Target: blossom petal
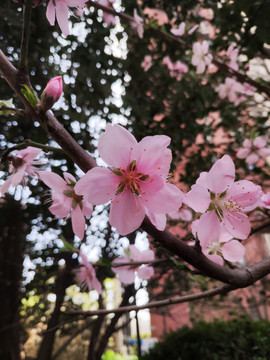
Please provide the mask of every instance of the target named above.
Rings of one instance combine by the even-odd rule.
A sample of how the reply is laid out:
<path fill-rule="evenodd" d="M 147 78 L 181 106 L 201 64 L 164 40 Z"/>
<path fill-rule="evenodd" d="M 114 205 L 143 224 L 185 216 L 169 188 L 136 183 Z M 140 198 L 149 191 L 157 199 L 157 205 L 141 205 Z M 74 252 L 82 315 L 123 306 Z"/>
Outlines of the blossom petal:
<path fill-rule="evenodd" d="M 241 148 L 241 150 L 240 148 L 236 154 L 236 157 L 240 159 L 245 159 L 248 155 L 250 153 L 250 149 L 248 148 Z"/>
<path fill-rule="evenodd" d="M 233 262 L 241 260 L 244 256 L 245 252 L 245 248 L 239 241 L 235 240 L 231 240 L 222 247 L 222 254 L 224 258 L 225 259 Z"/>
<path fill-rule="evenodd" d="M 75 177 L 71 174 L 67 172 L 64 172 L 63 175 L 65 180 L 69 185 L 70 183 L 70 179 L 71 181 L 76 183 L 76 181 Z"/>
<path fill-rule="evenodd" d="M 166 215 L 164 214 L 157 214 L 151 211 L 146 208 L 145 209 L 146 214 L 151 222 L 159 231 L 163 231 L 165 229 L 167 221 Z"/>
<path fill-rule="evenodd" d="M 247 238 L 250 232 L 251 226 L 250 227 L 250 222 L 246 214 L 240 212 L 236 213 L 226 211 L 223 215 L 223 222 L 225 227 L 228 232 L 232 234 L 235 238 L 243 240 Z"/>
<path fill-rule="evenodd" d="M 211 202 L 210 195 L 207 189 L 203 186 L 195 184 L 196 185 L 193 185 L 191 189 L 184 197 L 184 198 L 183 202 L 194 210 L 194 211 L 203 213 L 207 210 Z"/>
<path fill-rule="evenodd" d="M 218 218 L 214 211 L 209 211 L 204 214 L 200 217 L 199 222 L 197 225 L 197 235 L 200 242 L 202 248 L 204 249 L 208 243 L 211 243 L 215 241 L 219 238 L 219 235 L 221 230 L 221 226 Z"/>
<path fill-rule="evenodd" d="M 15 186 L 19 185 L 22 181 L 24 177 L 24 173 L 26 168 L 26 164 L 23 164 L 16 172 L 12 174 L 11 179 L 11 185 L 15 187 Z"/>
<path fill-rule="evenodd" d="M 82 200 L 81 202 L 82 206 L 82 212 L 84 216 L 89 217 L 91 216 L 93 211 L 93 207 L 92 204 L 85 202 L 87 201 Z"/>
<path fill-rule="evenodd" d="M 137 269 L 137 273 L 138 277 L 144 280 L 148 280 L 150 278 L 154 275 L 154 268 L 151 266 L 142 266 Z"/>
<path fill-rule="evenodd" d="M 224 155 L 221 159 L 217 160 L 210 170 L 207 175 L 207 179 L 208 189 L 216 194 L 218 193 L 222 193 L 227 187 L 233 183 L 235 176 L 235 168 L 234 164 L 232 160 L 228 155 Z"/>
<path fill-rule="evenodd" d="M 253 165 L 259 160 L 259 156 L 254 152 L 251 153 L 251 154 L 247 156 L 246 161 L 248 165 Z"/>
<path fill-rule="evenodd" d="M 60 193 L 53 193 L 52 195 L 53 205 L 49 207 L 50 212 L 55 215 L 61 218 L 67 217 L 69 214 L 71 210 L 72 202 L 72 198 L 69 198 Z"/>
<path fill-rule="evenodd" d="M 55 191 L 59 192 L 63 192 L 66 189 L 67 185 L 64 179 L 59 176 L 58 174 L 48 171 L 39 171 L 39 176 L 44 183 L 49 187 Z"/>
<path fill-rule="evenodd" d="M 182 204 L 184 196 L 181 190 L 176 187 L 176 186 L 169 183 L 166 183 L 161 190 L 152 195 L 147 194 L 141 198 L 142 202 L 143 202 L 144 206 L 154 213 L 161 214 L 161 213 L 165 214 L 176 211 L 179 209 Z"/>
<path fill-rule="evenodd" d="M 266 141 L 263 137 L 260 136 L 256 137 L 253 141 L 253 145 L 257 148 L 264 148 L 266 145 Z"/>
<path fill-rule="evenodd" d="M 132 134 L 124 128 L 117 124 L 113 125 L 107 125 L 105 132 L 100 136 L 98 144 L 98 150 L 101 157 L 108 165 L 118 168 L 121 167 L 125 169 L 133 159 L 130 159 L 130 153 L 137 144 L 136 140 Z"/>
<path fill-rule="evenodd" d="M 204 253 L 204 254 L 207 258 L 221 266 L 224 264 L 224 261 L 221 256 L 214 254 L 211 255 L 207 253 Z"/>
<path fill-rule="evenodd" d="M 66 4 L 70 7 L 73 7 L 82 6 L 88 1 L 86 0 L 65 0 Z"/>
<path fill-rule="evenodd" d="M 31 147 L 27 147 L 27 148 L 17 152 L 21 157 L 22 155 L 23 160 L 29 163 L 33 161 L 42 151 L 42 150 L 37 148 Z"/>
<path fill-rule="evenodd" d="M 69 34 L 69 29 L 68 20 L 69 14 L 68 7 L 65 1 L 66 0 L 60 0 L 56 1 L 56 15 L 57 21 L 62 32 L 64 36 L 70 35 Z"/>
<path fill-rule="evenodd" d="M 74 210 L 73 208 L 71 212 L 71 217 L 72 227 L 74 234 L 82 240 L 84 236 L 85 228 L 85 219 L 83 214 L 81 210 L 79 205 L 77 205 Z"/>
<path fill-rule="evenodd" d="M 243 211 L 247 212 L 252 210 L 257 207 L 259 202 L 262 195 L 262 191 L 261 187 L 248 180 L 240 180 L 240 181 L 233 183 L 230 187 L 226 196 L 226 201 L 227 199 L 230 201 L 236 202 L 241 206 L 242 210 Z"/>
<path fill-rule="evenodd" d="M 87 172 L 77 183 L 74 188 L 75 192 L 79 195 L 83 195 L 85 200 L 90 203 L 96 205 L 104 204 L 111 200 L 115 195 L 119 181 L 119 177 L 115 175 L 109 170 L 107 168 L 95 167 Z"/>
<path fill-rule="evenodd" d="M 115 197 L 115 199 L 111 202 L 111 206 L 109 220 L 111 225 L 116 228 L 120 235 L 126 235 L 134 231 L 139 228 L 145 216 L 145 212 L 142 207 L 140 202 L 136 196 L 130 192 L 126 191 Z"/>
<path fill-rule="evenodd" d="M 52 27 L 55 23 L 55 7 L 53 1 L 54 0 L 50 0 L 47 7 L 46 14 L 47 19 L 49 22 Z"/>

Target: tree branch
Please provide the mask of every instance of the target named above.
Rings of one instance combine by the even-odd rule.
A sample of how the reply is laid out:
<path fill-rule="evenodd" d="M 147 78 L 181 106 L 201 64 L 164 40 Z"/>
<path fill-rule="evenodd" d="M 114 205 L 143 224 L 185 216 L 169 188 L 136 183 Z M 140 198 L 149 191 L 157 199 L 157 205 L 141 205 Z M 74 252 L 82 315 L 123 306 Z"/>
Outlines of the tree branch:
<path fill-rule="evenodd" d="M 116 314 L 117 313 L 124 313 L 132 311 L 137 311 L 145 309 L 149 309 L 154 308 L 171 305 L 198 300 L 204 298 L 211 297 L 217 295 L 226 293 L 236 289 L 230 285 L 224 285 L 217 288 L 198 293 L 196 294 L 186 295 L 169 299 L 147 303 L 147 304 L 139 306 L 133 305 L 129 306 L 125 306 L 109 310 L 107 309 L 88 311 L 83 311 L 79 310 L 77 311 L 65 312 L 66 315 L 76 316 L 81 315 L 85 317 L 89 317 L 97 315 L 106 315 L 112 313 Z"/>
<path fill-rule="evenodd" d="M 270 87 L 259 83 L 251 78 L 245 74 L 235 70 L 230 67 L 217 58 L 213 58 L 213 63 L 222 71 L 230 76 L 235 76 L 238 81 L 248 83 L 257 89 L 258 91 L 263 92 L 270 98 Z M 191 50 L 191 45 L 187 41 L 156 28 L 153 28 L 150 24 L 144 23 L 144 27 L 152 34 L 166 41 L 170 41 L 187 50 L 187 49 Z M 96 9 L 100 9 L 110 14 L 117 16 L 126 23 L 135 23 L 134 18 L 125 14 L 116 11 L 112 8 L 104 6 L 95 1 L 90 0 L 86 3 L 88 4 L 96 8 Z"/>

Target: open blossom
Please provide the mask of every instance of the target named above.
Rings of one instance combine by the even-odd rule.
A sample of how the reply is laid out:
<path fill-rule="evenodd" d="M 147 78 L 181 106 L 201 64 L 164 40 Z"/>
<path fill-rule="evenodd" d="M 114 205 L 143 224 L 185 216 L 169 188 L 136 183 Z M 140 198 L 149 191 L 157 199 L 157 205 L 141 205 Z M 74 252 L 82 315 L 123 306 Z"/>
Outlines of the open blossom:
<path fill-rule="evenodd" d="M 80 195 L 76 194 L 74 187 L 76 183 L 76 179 L 70 174 L 64 171 L 64 179 L 59 176 L 59 175 L 49 171 L 40 171 L 39 174 L 40 177 L 43 182 L 54 191 L 52 195 L 53 205 L 50 206 L 49 209 L 51 213 L 61 218 L 64 218 L 71 214 L 71 218 L 73 233 L 81 239 L 83 239 L 84 235 L 85 227 L 85 216 L 90 217 L 93 211 L 92 204 L 87 201 Z"/>
<path fill-rule="evenodd" d="M 84 196 L 87 201 L 95 205 L 104 204 L 111 200 L 110 214 L 109 219 L 111 225 L 116 228 L 121 235 L 125 235 L 139 228 L 146 214 L 152 223 L 160 230 L 164 230 L 166 223 L 166 213 L 175 212 L 182 204 L 183 193 L 175 186 L 167 182 L 167 178 L 172 157 L 171 152 L 167 147 L 170 142 L 170 138 L 164 135 L 150 136 L 144 138 L 138 143 L 132 134 L 119 125 L 108 125 L 103 133 L 100 137 L 98 144 L 99 155 L 110 166 L 107 168 L 95 167 L 87 172 L 78 182 L 75 187 L 76 193 Z"/>
<path fill-rule="evenodd" d="M 114 15 L 109 13 L 105 11 L 103 11 L 103 18 L 104 22 L 108 25 L 115 25 L 115 17 Z M 98 3 L 109 8 L 113 9 L 113 8 L 112 4 L 116 1 L 114 0 L 99 0 Z"/>
<path fill-rule="evenodd" d="M 235 106 L 237 106 L 242 102 L 246 100 L 246 98 L 254 93 L 254 88 L 253 88 L 248 84 L 242 84 L 232 78 L 225 78 L 225 83 L 221 84 L 217 87 L 217 90 L 220 98 L 223 99 L 227 98 L 230 102 L 234 103 Z"/>
<path fill-rule="evenodd" d="M 152 59 L 151 55 L 145 55 L 144 59 L 141 64 L 141 66 L 144 70 L 145 72 L 149 70 L 149 69 L 152 65 Z"/>
<path fill-rule="evenodd" d="M 58 76 L 51 79 L 47 84 L 41 95 L 41 97 L 40 106 L 42 110 L 46 111 L 52 108 L 52 107 L 59 99 L 62 93 L 63 89 L 62 76 Z"/>
<path fill-rule="evenodd" d="M 221 226 L 220 232 L 216 240 L 209 240 L 209 237 L 206 237 L 199 239 L 202 251 L 205 255 L 207 257 L 214 262 L 222 266 L 224 262 L 223 259 L 231 262 L 240 261 L 244 256 L 245 252 L 245 248 L 238 240 L 233 240 L 233 236 L 227 232 Z M 194 236 L 197 236 L 198 228 L 200 225 L 200 220 L 195 220 L 192 224 L 192 232 Z"/>
<path fill-rule="evenodd" d="M 121 282 L 125 284 L 130 284 L 134 282 L 135 278 L 135 271 L 140 279 L 148 280 L 154 273 L 154 268 L 146 263 L 154 260 L 154 252 L 151 250 L 141 251 L 134 245 L 130 245 L 128 251 L 126 251 L 124 256 L 116 259 L 112 261 L 112 270 L 117 273 Z M 113 266 L 126 263 L 130 263 L 132 262 L 145 262 L 146 264 L 140 265 L 125 265 L 117 267 L 113 267 Z"/>
<path fill-rule="evenodd" d="M 186 26 L 185 22 L 181 22 L 178 27 L 179 28 L 173 29 L 170 30 L 170 31 L 173 35 L 177 36 L 181 36 L 185 34 L 186 30 Z M 188 35 L 191 35 L 199 26 L 200 25 L 195 25 L 188 30 Z"/>
<path fill-rule="evenodd" d="M 187 73 L 188 71 L 188 67 L 180 61 L 179 60 L 174 63 L 171 60 L 169 56 L 166 56 L 163 60 L 163 62 L 167 67 L 170 73 L 171 78 L 172 77 L 176 77 L 177 80 L 180 81 L 183 73 Z"/>
<path fill-rule="evenodd" d="M 49 22 L 52 27 L 55 23 L 55 17 L 64 36 L 70 35 L 69 34 L 69 24 L 68 26 L 69 11 L 68 7 L 77 7 L 81 8 L 87 1 L 88 0 L 50 0 L 47 7 L 46 16 Z"/>
<path fill-rule="evenodd" d="M 254 165 L 260 158 L 264 158 L 268 156 L 270 156 L 270 148 L 266 147 L 267 143 L 265 139 L 263 137 L 259 136 L 253 140 L 245 139 L 243 143 L 243 148 L 239 149 L 236 155 L 237 158 L 241 159 L 245 159 L 246 163 L 249 165 Z"/>
<path fill-rule="evenodd" d="M 80 269 L 75 270 L 76 278 L 77 282 L 84 288 L 88 287 L 89 291 L 94 290 L 96 290 L 100 295 L 102 292 L 102 288 L 100 283 L 97 279 L 96 277 L 96 273 L 91 263 L 89 263 L 86 256 L 80 251 L 81 263 Z"/>
<path fill-rule="evenodd" d="M 181 22 L 177 29 L 172 29 L 170 30 L 173 35 L 177 36 L 181 36 L 185 33 L 185 29 L 186 25 L 185 22 Z"/>
<path fill-rule="evenodd" d="M 190 207 L 197 212 L 203 213 L 199 220 L 197 233 L 199 240 L 208 238 L 209 242 L 216 241 L 221 231 L 221 226 L 234 237 L 240 239 L 246 239 L 250 232 L 250 221 L 245 213 L 254 209 L 257 205 L 262 194 L 261 187 L 249 181 L 245 180 L 234 182 L 235 176 L 235 166 L 229 155 L 225 155 L 213 165 L 209 172 L 202 172 L 195 185 L 193 185 L 190 192 L 186 194 L 184 201 Z"/>
<path fill-rule="evenodd" d="M 261 201 L 260 206 L 264 207 L 265 208 L 270 209 L 270 192 L 266 192 L 268 193 L 263 194 L 261 198 Z"/>
<path fill-rule="evenodd" d="M 35 160 L 41 152 L 43 150 L 32 147 L 28 147 L 22 150 L 15 150 L 14 155 L 10 156 L 9 172 L 11 173 L 10 177 L 4 182 L 0 188 L 0 192 L 3 196 L 7 192 L 10 186 L 14 187 L 20 184 L 24 186 L 26 185 L 26 176 L 32 177 L 36 175 L 39 169 L 35 166 L 41 164 L 41 161 Z"/>
<path fill-rule="evenodd" d="M 226 52 L 226 54 L 228 61 L 228 66 L 234 70 L 236 70 L 237 71 L 239 67 L 238 66 L 237 61 L 239 50 L 232 45 L 230 45 Z"/>
<path fill-rule="evenodd" d="M 212 58 L 213 58 L 211 54 L 209 54 L 209 45 L 208 43 L 205 39 L 202 43 L 196 42 L 193 45 L 193 55 L 191 60 L 192 66 L 193 64 L 196 68 L 196 72 L 197 74 L 201 74 L 205 72 L 206 66 L 207 66 L 212 62 Z"/>
<path fill-rule="evenodd" d="M 143 25 L 144 21 L 142 17 L 139 16 L 136 9 L 134 9 L 133 17 L 135 26 L 137 29 L 137 31 L 139 38 L 143 39 L 141 38 L 143 38 L 144 30 Z"/>

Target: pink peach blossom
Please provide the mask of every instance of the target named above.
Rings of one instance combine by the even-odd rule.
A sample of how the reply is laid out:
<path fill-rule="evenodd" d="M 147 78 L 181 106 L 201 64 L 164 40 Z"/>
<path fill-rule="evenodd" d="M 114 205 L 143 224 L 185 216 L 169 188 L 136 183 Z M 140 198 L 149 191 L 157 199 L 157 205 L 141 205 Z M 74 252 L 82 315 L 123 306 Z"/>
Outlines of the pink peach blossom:
<path fill-rule="evenodd" d="M 70 174 L 64 171 L 64 179 L 57 174 L 49 171 L 40 171 L 39 174 L 40 177 L 43 182 L 55 192 L 52 195 L 53 205 L 50 206 L 49 209 L 51 213 L 61 218 L 67 217 L 71 213 L 71 218 L 73 233 L 81 239 L 83 239 L 84 235 L 85 227 L 85 220 L 84 216 L 90 217 L 92 213 L 93 209 L 92 204 L 85 200 L 82 196 L 78 195 L 74 189 L 76 183 L 76 179 Z"/>
<path fill-rule="evenodd" d="M 270 209 L 270 192 L 266 192 L 268 193 L 263 194 L 261 198 L 261 202 L 260 206 L 264 207 L 265 208 Z"/>
<path fill-rule="evenodd" d="M 207 237 L 199 239 L 202 251 L 205 255 L 207 257 L 214 262 L 220 265 L 224 264 L 223 258 L 224 259 L 231 262 L 240 261 L 244 256 L 245 252 L 245 248 L 238 240 L 233 240 L 233 236 L 227 232 L 221 226 L 220 232 L 216 240 L 209 241 L 209 238 Z M 195 220 L 192 224 L 192 232 L 194 236 L 197 236 L 198 228 L 200 225 L 200 220 Z"/>
<path fill-rule="evenodd" d="M 130 284 L 134 282 L 135 278 L 135 271 L 139 278 L 146 280 L 150 278 L 154 274 L 154 270 L 152 266 L 146 265 L 125 265 L 118 267 L 113 267 L 113 265 L 117 265 L 126 263 L 139 262 L 143 262 L 147 263 L 154 260 L 154 252 L 151 250 L 140 251 L 135 245 L 130 245 L 124 256 L 113 260 L 112 265 L 112 270 L 118 275 L 121 282 L 125 284 Z"/>
<path fill-rule="evenodd" d="M 185 33 L 185 29 L 186 25 L 185 22 L 181 22 L 178 27 L 177 29 L 171 29 L 170 31 L 173 35 L 177 36 L 181 36 Z"/>
<path fill-rule="evenodd" d="M 144 22 L 143 18 L 139 16 L 136 9 L 134 9 L 133 17 L 135 26 L 137 29 L 137 31 L 139 38 L 143 39 L 141 38 L 143 38 L 144 30 L 143 24 Z"/>
<path fill-rule="evenodd" d="M 9 171 L 11 174 L 9 178 L 4 182 L 0 188 L 0 192 L 3 196 L 8 191 L 10 186 L 14 187 L 20 184 L 25 186 L 27 182 L 26 180 L 27 176 L 34 177 L 37 173 L 39 169 L 35 165 L 42 165 L 42 162 L 35 160 L 42 151 L 43 150 L 32 147 L 28 147 L 22 150 L 15 150 L 13 153 L 15 154 L 9 156 L 10 162 L 9 167 Z"/>
<path fill-rule="evenodd" d="M 236 106 L 237 106 L 242 102 L 246 100 L 246 98 L 254 93 L 254 88 L 253 88 L 246 84 L 242 84 L 236 81 L 235 79 L 231 78 L 226 78 L 224 84 L 220 84 L 217 88 L 217 90 L 221 99 L 225 99 L 226 98 Z"/>
<path fill-rule="evenodd" d="M 152 65 L 152 59 L 151 55 L 145 55 L 144 59 L 141 64 L 141 66 L 144 70 L 145 72 L 149 70 L 149 69 Z"/>
<path fill-rule="evenodd" d="M 206 172 L 201 173 L 195 185 L 193 185 L 190 192 L 185 195 L 184 202 L 195 211 L 203 213 L 199 219 L 198 232 L 198 239 L 206 239 L 210 242 L 216 241 L 221 231 L 221 226 L 234 237 L 240 239 L 246 239 L 250 232 L 250 221 L 245 213 L 254 209 L 257 205 L 260 199 L 262 192 L 261 187 L 249 181 L 245 180 L 234 182 L 235 176 L 235 166 L 229 155 L 225 155 L 214 164 L 208 173 Z"/>
<path fill-rule="evenodd" d="M 180 81 L 183 73 L 187 73 L 188 71 L 188 67 L 180 61 L 179 60 L 174 63 L 173 63 L 169 57 L 170 56 L 166 56 L 163 60 L 163 64 L 165 64 L 168 68 L 171 77 L 176 77 L 177 80 Z"/>
<path fill-rule="evenodd" d="M 241 159 L 245 159 L 246 163 L 249 165 L 253 165 L 261 158 L 265 158 L 270 155 L 270 148 L 267 149 L 266 144 L 267 146 L 267 144 L 266 140 L 261 136 L 257 136 L 254 140 L 245 139 L 243 143 L 243 148 L 239 149 L 236 155 L 237 158 Z"/>
<path fill-rule="evenodd" d="M 108 25 L 115 25 L 115 17 L 114 15 L 109 13 L 105 11 L 103 11 L 103 18 L 104 22 Z M 102 5 L 111 9 L 113 9 L 113 8 L 112 4 L 116 1 L 114 0 L 99 0 L 98 3 Z"/>
<path fill-rule="evenodd" d="M 57 76 L 59 77 L 52 78 L 47 84 L 41 95 L 40 106 L 43 111 L 46 111 L 52 108 L 52 107 L 59 99 L 62 93 L 63 89 L 62 76 Z"/>
<path fill-rule="evenodd" d="M 47 7 L 46 16 L 49 22 L 52 27 L 55 23 L 55 17 L 64 36 L 65 36 L 69 35 L 69 28 L 68 23 L 69 11 L 68 7 L 81 7 L 88 1 L 86 0 L 50 0 Z"/>
<path fill-rule="evenodd" d="M 228 66 L 234 70 L 236 70 L 237 71 L 239 67 L 238 66 L 237 61 L 239 50 L 232 45 L 230 45 L 226 52 L 226 54 L 228 61 Z"/>
<path fill-rule="evenodd" d="M 106 203 L 112 199 L 109 220 L 111 225 L 116 228 L 121 235 L 125 235 L 139 228 L 146 214 L 152 223 L 160 230 L 164 230 L 166 223 L 166 213 L 175 212 L 182 204 L 183 193 L 175 186 L 167 182 L 167 178 L 172 158 L 171 152 L 167 147 L 170 142 L 170 138 L 164 135 L 150 136 L 144 138 L 138 143 L 131 133 L 119 125 L 108 125 L 103 133 L 100 137 L 98 144 L 98 148 L 101 158 L 110 166 L 106 168 L 97 167 L 88 171 L 78 182 L 75 187 L 76 193 L 84 196 L 84 199 L 93 204 L 97 205 Z"/>
<path fill-rule="evenodd" d="M 89 263 L 86 256 L 80 251 L 81 262 L 81 266 L 80 269 L 77 269 L 74 271 L 76 275 L 76 279 L 79 284 L 84 288 L 88 287 L 89 291 L 94 290 L 96 290 L 100 295 L 102 292 L 102 287 L 100 283 L 97 279 L 96 277 L 96 273 L 91 263 Z"/>
<path fill-rule="evenodd" d="M 210 65 L 212 61 L 213 56 L 209 53 L 209 45 L 208 43 L 205 39 L 202 43 L 196 42 L 193 45 L 193 55 L 191 60 L 192 66 L 193 64 L 196 68 L 196 72 L 197 74 L 201 74 L 205 72 L 206 66 Z"/>

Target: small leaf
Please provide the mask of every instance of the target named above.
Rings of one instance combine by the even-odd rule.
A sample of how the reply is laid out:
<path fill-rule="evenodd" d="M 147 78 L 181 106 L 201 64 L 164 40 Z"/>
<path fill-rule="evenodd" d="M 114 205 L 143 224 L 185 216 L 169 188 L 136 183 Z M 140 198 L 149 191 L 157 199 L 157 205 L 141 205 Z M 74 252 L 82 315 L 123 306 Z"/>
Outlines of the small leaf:
<path fill-rule="evenodd" d="M 37 107 L 38 103 L 38 101 L 35 94 L 33 90 L 28 87 L 28 86 L 24 84 L 24 86 L 23 84 L 24 89 L 21 89 L 21 92 L 24 96 L 29 102 L 33 107 Z"/>
<path fill-rule="evenodd" d="M 106 259 L 102 258 L 100 258 L 96 264 L 99 265 L 103 266 L 110 267 L 112 266 L 110 261 Z"/>
<path fill-rule="evenodd" d="M 68 242 L 67 242 L 63 236 L 60 237 L 60 238 L 64 245 L 63 247 L 59 249 L 62 252 L 75 252 L 77 251 L 75 247 L 74 249 L 74 246 Z"/>
<path fill-rule="evenodd" d="M 12 98 L 8 100 L 0 100 L 0 107 L 3 106 L 12 108 L 13 106 L 14 108 L 13 104 L 13 100 Z M 15 111 L 15 108 L 14 111 L 10 110 L 0 110 L 0 115 L 13 115 Z"/>

